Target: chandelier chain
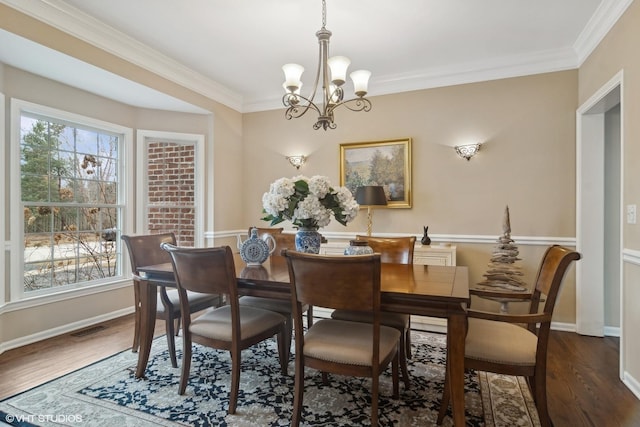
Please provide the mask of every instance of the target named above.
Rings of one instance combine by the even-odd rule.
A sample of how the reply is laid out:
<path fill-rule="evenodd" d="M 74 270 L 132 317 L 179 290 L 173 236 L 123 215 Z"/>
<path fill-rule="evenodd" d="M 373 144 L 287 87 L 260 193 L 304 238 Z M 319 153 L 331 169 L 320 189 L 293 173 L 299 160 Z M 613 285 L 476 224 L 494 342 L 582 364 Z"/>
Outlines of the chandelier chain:
<path fill-rule="evenodd" d="M 326 25 L 326 0 L 322 0 L 322 29 L 325 29 Z"/>

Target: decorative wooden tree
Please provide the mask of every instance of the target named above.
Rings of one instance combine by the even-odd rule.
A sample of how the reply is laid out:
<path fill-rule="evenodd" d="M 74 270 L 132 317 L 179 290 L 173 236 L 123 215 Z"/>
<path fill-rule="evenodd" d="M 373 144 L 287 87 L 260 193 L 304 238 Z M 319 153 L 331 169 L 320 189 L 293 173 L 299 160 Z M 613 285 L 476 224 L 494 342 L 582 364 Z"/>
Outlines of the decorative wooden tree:
<path fill-rule="evenodd" d="M 484 274 L 485 280 L 477 284 L 475 288 L 486 290 L 507 290 L 517 292 L 523 292 L 527 291 L 527 284 L 521 279 L 523 275 L 520 266 L 516 263 L 521 260 L 518 256 L 519 252 L 518 248 L 511 236 L 511 229 L 509 211 L 508 205 L 506 206 L 502 224 L 503 233 L 498 239 L 488 266 L 487 272 Z M 488 298 L 501 303 L 501 312 L 508 312 L 508 302 L 515 300 L 502 298 Z"/>

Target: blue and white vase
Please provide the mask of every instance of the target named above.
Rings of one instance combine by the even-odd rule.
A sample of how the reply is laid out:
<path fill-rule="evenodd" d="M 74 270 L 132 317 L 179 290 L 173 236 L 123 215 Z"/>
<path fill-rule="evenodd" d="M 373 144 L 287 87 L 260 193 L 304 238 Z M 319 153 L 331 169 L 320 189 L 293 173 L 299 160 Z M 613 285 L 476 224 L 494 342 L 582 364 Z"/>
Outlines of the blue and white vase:
<path fill-rule="evenodd" d="M 295 241 L 296 251 L 301 252 L 315 254 L 319 254 L 320 250 L 321 242 L 321 234 L 317 230 L 317 228 L 306 228 L 300 227 L 295 236 Z"/>
<path fill-rule="evenodd" d="M 238 235 L 238 247 L 242 260 L 249 266 L 259 266 L 264 263 L 275 249 L 276 245 L 275 239 L 269 234 L 265 234 L 263 239 L 259 238 L 257 234 L 257 230 L 255 227 L 251 229 L 249 238 L 243 242 Z"/>
<path fill-rule="evenodd" d="M 373 249 L 369 246 L 367 241 L 363 240 L 350 240 L 350 246 L 347 247 L 344 252 L 344 255 L 369 255 L 374 253 Z"/>

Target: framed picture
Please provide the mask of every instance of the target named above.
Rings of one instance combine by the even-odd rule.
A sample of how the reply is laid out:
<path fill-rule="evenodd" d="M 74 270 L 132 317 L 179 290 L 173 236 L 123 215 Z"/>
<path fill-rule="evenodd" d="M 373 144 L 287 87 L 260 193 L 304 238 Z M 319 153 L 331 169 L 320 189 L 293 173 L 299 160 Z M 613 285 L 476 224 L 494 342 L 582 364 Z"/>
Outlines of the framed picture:
<path fill-rule="evenodd" d="M 351 143 L 344 143 L 340 145 L 340 185 L 345 186 L 355 195 L 357 186 L 378 185 L 383 186 L 387 197 L 387 207 L 394 208 L 411 208 L 411 138 L 404 139 Z"/>

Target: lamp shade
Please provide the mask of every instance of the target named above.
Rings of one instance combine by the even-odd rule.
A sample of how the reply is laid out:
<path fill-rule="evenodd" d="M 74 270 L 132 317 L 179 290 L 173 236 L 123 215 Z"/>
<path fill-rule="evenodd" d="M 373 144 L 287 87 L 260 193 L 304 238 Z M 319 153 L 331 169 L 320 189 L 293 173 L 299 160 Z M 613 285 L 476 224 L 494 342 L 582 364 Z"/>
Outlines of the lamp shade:
<path fill-rule="evenodd" d="M 341 56 L 335 56 L 328 59 L 328 65 L 331 71 L 331 80 L 335 85 L 340 86 L 345 83 L 348 66 L 350 65 L 350 61 L 347 57 Z"/>
<path fill-rule="evenodd" d="M 352 78 L 354 85 L 354 89 L 355 93 L 358 97 L 362 97 L 367 94 L 368 86 L 368 81 L 371 75 L 371 72 L 367 70 L 358 70 L 351 73 L 350 76 Z"/>
<path fill-rule="evenodd" d="M 301 87 L 301 76 L 305 68 L 300 65 L 291 63 L 289 64 L 285 64 L 282 68 L 285 74 L 285 87 L 293 92 L 297 88 Z"/>
<path fill-rule="evenodd" d="M 382 186 L 362 186 L 357 188 L 355 196 L 356 202 L 360 205 L 368 206 L 385 205 L 387 204 L 387 199 L 384 190 Z"/>

